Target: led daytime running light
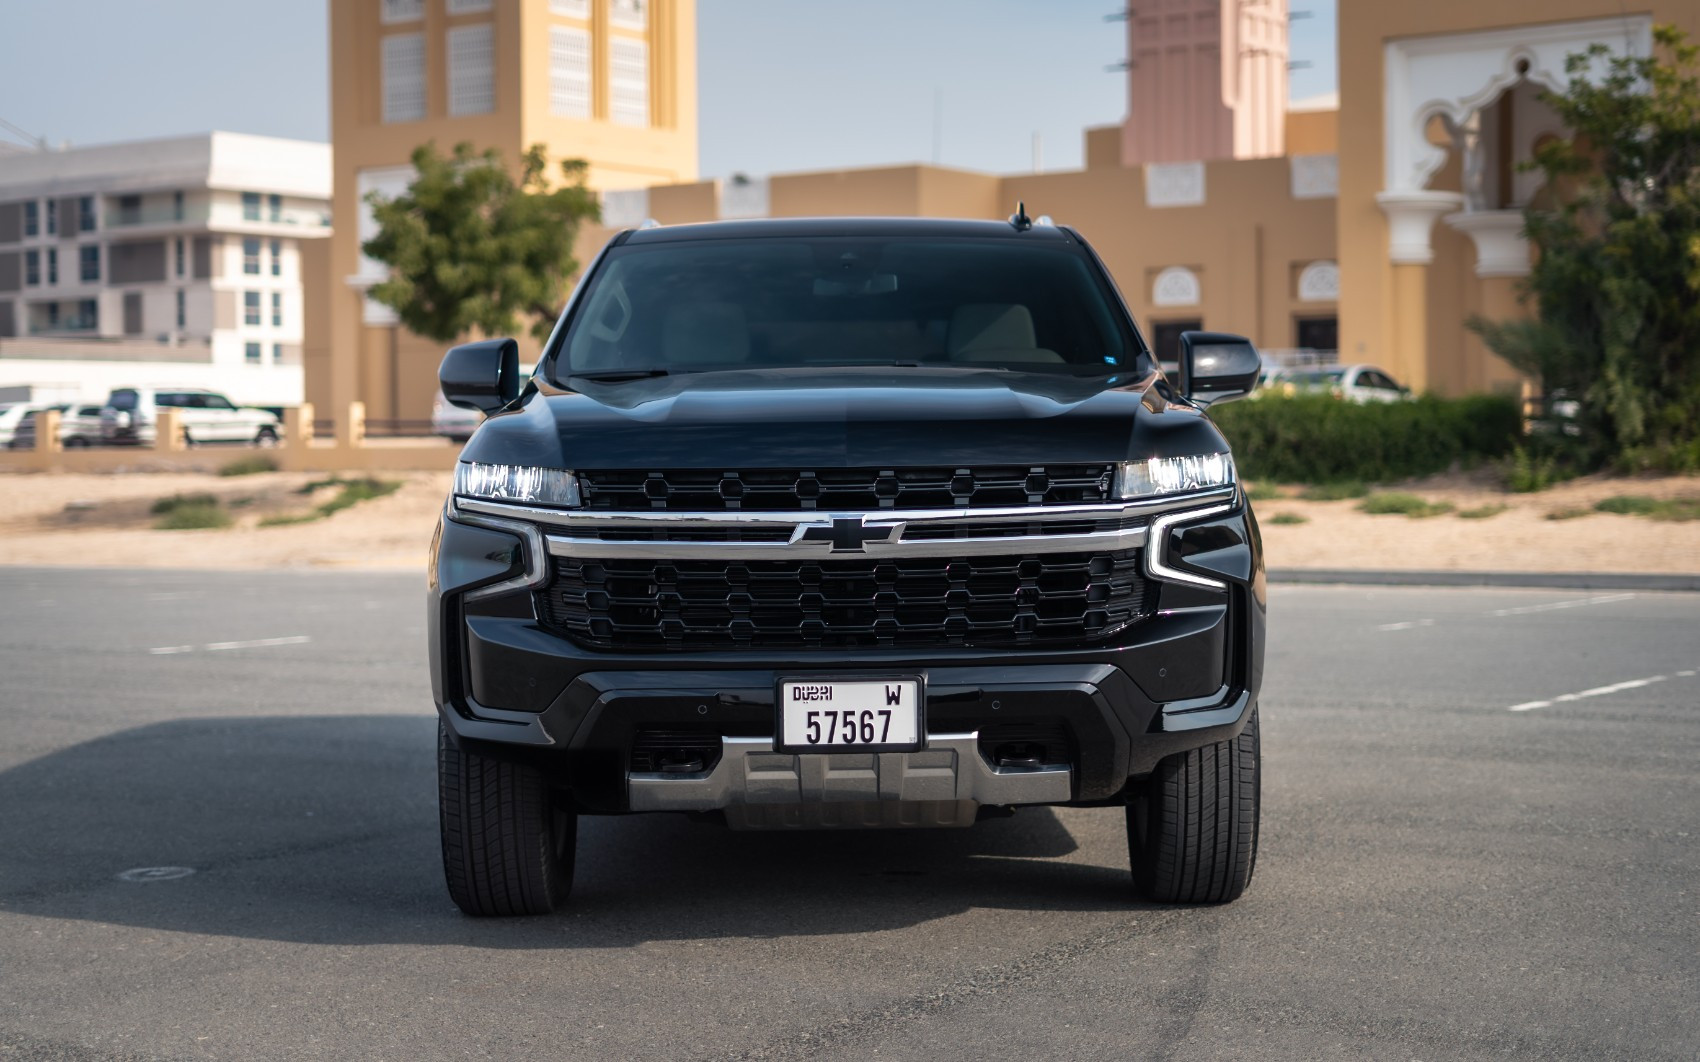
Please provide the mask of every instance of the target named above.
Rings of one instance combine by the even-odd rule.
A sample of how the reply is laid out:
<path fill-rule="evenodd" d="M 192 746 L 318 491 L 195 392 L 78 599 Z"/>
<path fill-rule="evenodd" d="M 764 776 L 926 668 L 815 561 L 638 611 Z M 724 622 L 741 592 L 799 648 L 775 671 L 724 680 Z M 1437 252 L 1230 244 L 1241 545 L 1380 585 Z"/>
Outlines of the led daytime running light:
<path fill-rule="evenodd" d="M 577 479 L 572 471 L 537 467 L 461 462 L 456 467 L 454 490 L 455 495 L 492 500 L 568 508 L 580 506 L 580 493 Z"/>
<path fill-rule="evenodd" d="M 1228 486 L 1236 482 L 1231 454 L 1219 453 L 1181 457 L 1151 458 L 1144 461 L 1124 462 L 1119 465 L 1116 495 L 1123 500 L 1152 496 L 1174 494 Z"/>

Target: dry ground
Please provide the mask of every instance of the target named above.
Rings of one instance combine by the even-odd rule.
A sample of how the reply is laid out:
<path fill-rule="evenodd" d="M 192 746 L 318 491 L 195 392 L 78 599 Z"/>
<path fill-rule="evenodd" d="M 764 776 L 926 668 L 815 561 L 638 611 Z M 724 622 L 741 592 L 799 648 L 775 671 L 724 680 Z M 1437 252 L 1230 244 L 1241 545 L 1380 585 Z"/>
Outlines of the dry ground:
<path fill-rule="evenodd" d="M 272 473 L 226 478 L 199 474 L 133 473 L 109 475 L 0 474 L 0 564 L 182 568 L 297 568 L 310 567 L 423 568 L 432 528 L 448 486 L 448 473 L 390 474 L 404 483 L 397 492 L 312 523 L 273 527 L 257 526 L 266 515 L 306 511 L 329 494 L 301 495 L 298 489 L 319 477 L 302 473 Z M 1256 501 L 1270 567 L 1319 568 L 1700 573 L 1700 521 L 1676 523 L 1589 511 L 1594 502 L 1611 496 L 1700 497 L 1700 477 L 1619 478 L 1587 477 L 1535 494 L 1508 494 L 1481 478 L 1438 477 L 1398 487 L 1463 510 L 1504 504 L 1506 511 L 1481 519 L 1363 514 L 1355 501 L 1304 501 L 1289 487 L 1283 497 Z M 153 531 L 149 507 L 162 496 L 202 492 L 217 494 L 234 508 L 236 526 L 225 530 Z M 1287 526 L 1273 521 L 1279 513 L 1303 516 L 1307 522 Z M 1577 518 L 1552 520 L 1549 513 L 1588 510 Z"/>

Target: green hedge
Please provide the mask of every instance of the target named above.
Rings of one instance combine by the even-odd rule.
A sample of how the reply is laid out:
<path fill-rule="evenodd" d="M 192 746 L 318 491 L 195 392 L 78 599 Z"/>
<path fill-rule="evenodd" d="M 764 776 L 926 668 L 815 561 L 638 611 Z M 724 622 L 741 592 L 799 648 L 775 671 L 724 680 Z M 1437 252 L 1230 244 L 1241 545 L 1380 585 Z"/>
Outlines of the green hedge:
<path fill-rule="evenodd" d="M 1305 483 L 1382 482 L 1442 472 L 1459 462 L 1466 465 L 1509 454 L 1521 438 L 1521 414 L 1515 400 L 1484 395 L 1452 399 L 1425 397 L 1406 402 L 1358 405 L 1326 395 L 1268 395 L 1221 406 L 1211 414 L 1233 448 L 1238 469 L 1246 479 Z"/>

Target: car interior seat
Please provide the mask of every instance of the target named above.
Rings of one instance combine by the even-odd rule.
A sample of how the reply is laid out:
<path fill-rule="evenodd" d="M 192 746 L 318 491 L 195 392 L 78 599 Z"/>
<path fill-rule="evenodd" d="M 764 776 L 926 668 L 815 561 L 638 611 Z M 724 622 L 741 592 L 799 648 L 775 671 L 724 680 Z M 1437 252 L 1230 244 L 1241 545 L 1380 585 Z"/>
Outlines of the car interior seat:
<path fill-rule="evenodd" d="M 1063 363 L 1064 359 L 1054 351 L 1038 347 L 1031 313 L 1026 306 L 1018 304 L 983 303 L 959 305 L 952 314 L 946 344 L 948 357 L 953 361 L 972 364 L 1015 363 Z"/>

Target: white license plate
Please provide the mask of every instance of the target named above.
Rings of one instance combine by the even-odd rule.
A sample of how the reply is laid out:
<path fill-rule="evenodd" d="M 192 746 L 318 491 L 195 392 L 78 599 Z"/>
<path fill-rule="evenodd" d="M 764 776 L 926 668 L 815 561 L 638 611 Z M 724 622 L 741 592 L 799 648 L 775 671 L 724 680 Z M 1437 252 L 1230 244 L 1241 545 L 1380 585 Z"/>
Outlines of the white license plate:
<path fill-rule="evenodd" d="M 778 684 L 779 749 L 786 751 L 911 750 L 920 748 L 922 731 L 923 683 L 916 677 L 884 679 L 783 679 Z"/>

